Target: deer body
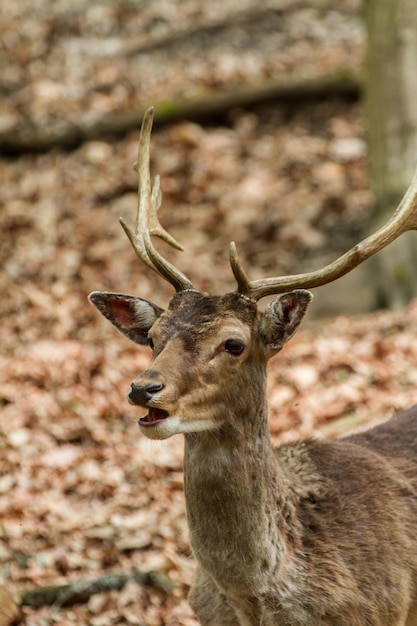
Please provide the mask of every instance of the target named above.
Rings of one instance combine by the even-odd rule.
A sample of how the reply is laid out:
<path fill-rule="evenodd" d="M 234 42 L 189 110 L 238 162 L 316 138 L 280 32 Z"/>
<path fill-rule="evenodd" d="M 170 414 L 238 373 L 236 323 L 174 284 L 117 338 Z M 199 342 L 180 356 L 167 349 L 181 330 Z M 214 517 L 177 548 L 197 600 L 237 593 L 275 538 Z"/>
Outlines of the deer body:
<path fill-rule="evenodd" d="M 411 612 L 417 593 L 417 407 L 368 432 L 332 442 L 304 441 L 274 449 L 270 440 L 265 401 L 266 367 L 268 358 L 281 349 L 300 324 L 312 296 L 301 290 L 280 296 L 260 314 L 253 302 L 234 293 L 217 298 L 189 291 L 175 295 L 167 312 L 144 300 L 119 294 L 94 293 L 90 299 L 125 334 L 139 343 L 152 342 L 155 358 L 151 367 L 132 382 L 130 401 L 149 408 L 149 413 L 138 421 L 144 435 L 160 439 L 179 433 L 185 434 L 184 484 L 191 545 L 199 566 L 196 584 L 190 594 L 190 602 L 203 626 L 346 626 L 417 626 L 417 614 Z"/>
<path fill-rule="evenodd" d="M 366 432 L 330 442 L 307 440 L 274 449 L 269 436 L 265 395 L 267 362 L 293 336 L 303 319 L 313 295 L 304 289 L 290 289 L 324 284 L 345 273 L 406 230 L 417 228 L 417 172 L 399 208 L 389 223 L 323 270 L 296 276 L 250 281 L 239 262 L 234 244 L 230 250 L 230 263 L 238 284 L 238 291 L 218 297 L 199 293 L 188 279 L 153 248 L 150 235 L 158 235 L 173 246 L 180 247 L 160 225 L 155 215 L 161 199 L 157 180 L 151 190 L 149 171 L 149 142 L 153 111 L 147 111 L 142 128 L 138 169 L 140 185 L 138 216 L 135 231 L 121 222 L 140 259 L 174 286 L 177 292 L 166 311 L 146 300 L 122 294 L 92 292 L 89 301 L 129 339 L 153 349 L 154 359 L 150 368 L 133 380 L 128 396 L 130 402 L 144 408 L 145 415 L 139 419 L 140 432 L 152 439 L 164 439 L 178 433 L 185 436 L 184 485 L 191 546 L 198 565 L 196 581 L 190 593 L 190 603 L 203 626 L 417 626 L 417 406 Z M 259 312 L 256 302 L 265 295 L 283 293 Z"/>
<path fill-rule="evenodd" d="M 206 476 L 204 471 L 210 463 L 210 445 L 191 444 L 197 454 L 195 459 L 187 441 L 185 461 L 186 494 L 191 543 L 200 566 L 197 584 L 191 592 L 190 601 L 202 624 L 219 625 L 313 626 L 327 624 L 335 626 L 412 626 L 417 624 L 417 615 L 412 613 L 417 583 L 417 549 L 414 529 L 417 516 L 417 480 L 408 477 L 417 473 L 416 460 L 404 464 L 404 459 L 388 459 L 378 452 L 378 441 L 384 432 L 383 427 L 371 430 L 368 441 L 360 436 L 335 442 L 301 442 L 274 450 L 266 438 L 261 450 L 243 451 L 217 466 L 216 478 Z M 410 455 L 417 459 L 417 408 L 393 420 L 393 432 L 389 435 L 398 446 L 397 432 L 401 426 Z M 235 479 L 229 482 L 232 471 Z M 242 476 L 246 478 L 244 490 Z"/>

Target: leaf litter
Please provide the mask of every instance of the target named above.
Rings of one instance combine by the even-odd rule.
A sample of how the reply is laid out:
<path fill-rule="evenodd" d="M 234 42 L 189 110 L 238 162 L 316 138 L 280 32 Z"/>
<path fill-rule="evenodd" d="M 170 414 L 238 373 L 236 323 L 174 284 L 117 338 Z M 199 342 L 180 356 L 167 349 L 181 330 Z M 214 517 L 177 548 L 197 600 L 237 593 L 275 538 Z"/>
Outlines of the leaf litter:
<path fill-rule="evenodd" d="M 170 593 L 130 582 L 121 590 L 91 596 L 87 603 L 70 606 L 22 607 L 28 626 L 137 624 L 151 626 L 198 626 L 185 599 L 195 570 L 188 539 L 183 492 L 181 437 L 154 443 L 140 437 L 137 427 L 138 411 L 127 403 L 126 393 L 131 380 L 150 363 L 150 355 L 113 331 L 87 303 L 87 294 L 94 289 L 134 293 L 166 306 L 172 290 L 138 263 L 118 223 L 119 216 L 133 222 L 137 183 L 132 165 L 136 158 L 138 132 L 113 142 L 90 140 L 71 152 L 56 151 L 0 159 L 1 292 L 0 419 L 0 625 L 20 618 L 13 597 L 39 586 L 94 579 L 105 574 L 159 571 L 178 585 Z M 290 110 L 265 105 L 254 111 L 235 111 L 226 124 L 204 127 L 187 121 L 154 131 L 152 142 L 152 171 L 161 175 L 163 197 L 160 220 L 186 247 L 184 253 L 168 250 L 164 252 L 201 289 L 216 293 L 235 288 L 226 256 L 229 240 L 236 239 L 243 262 L 253 277 L 305 270 L 313 261 L 340 253 L 356 240 L 371 205 L 362 114 L 356 103 L 316 102 Z M 402 311 L 310 321 L 270 364 L 268 386 L 271 433 L 277 443 L 301 437 L 332 437 L 368 426 L 417 401 L 416 301 Z M 106 61 L 102 44 L 107 41 L 107 55 L 119 50 L 122 41 L 131 47 L 147 45 L 146 24 L 165 37 L 167 2 L 146 3 L 145 25 L 130 24 L 122 8 L 93 2 L 86 14 L 84 4 L 74 5 L 70 21 L 65 21 L 67 6 L 54 2 L 49 21 L 23 12 L 24 2 L 10 5 L 1 35 L 8 51 L 14 46 L 18 52 L 5 75 L 12 94 L 2 111 L 1 122 L 15 123 L 22 106 L 37 124 L 53 113 L 71 119 L 81 109 L 126 106 L 129 90 L 117 90 L 112 83 L 116 70 L 126 71 L 126 84 L 137 84 L 136 62 Z M 235 72 L 275 71 L 257 58 L 237 68 L 223 49 L 202 68 L 209 84 L 226 83 Z M 304 12 L 292 29 L 293 44 L 276 63 L 291 72 L 312 52 L 302 41 L 312 17 Z M 85 64 L 67 64 L 68 76 L 55 86 L 53 71 L 81 41 L 79 29 L 91 35 Z M 179 3 L 186 25 L 218 16 L 228 3 Z M 360 50 L 359 32 L 354 26 L 335 48 L 342 58 Z M 150 97 L 160 97 L 162 84 L 143 74 Z M 127 32 L 124 39 L 113 40 L 114 13 Z M 199 87 L 199 68 L 193 67 L 194 84 L 177 83 L 180 90 Z M 86 78 L 95 74 L 103 85 L 88 92 Z M 44 1 L 39 11 L 51 10 L 51 2 Z M 18 30 L 8 27 L 18 20 L 25 26 Z M 184 75 L 181 62 L 172 77 Z M 331 57 L 324 47 L 318 58 Z"/>

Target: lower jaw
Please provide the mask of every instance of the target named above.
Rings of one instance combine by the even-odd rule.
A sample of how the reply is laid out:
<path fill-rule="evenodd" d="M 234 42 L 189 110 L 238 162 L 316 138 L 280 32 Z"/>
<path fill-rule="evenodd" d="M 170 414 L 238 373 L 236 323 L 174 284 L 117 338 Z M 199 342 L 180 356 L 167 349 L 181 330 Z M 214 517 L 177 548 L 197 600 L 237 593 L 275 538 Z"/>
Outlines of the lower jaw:
<path fill-rule="evenodd" d="M 139 429 L 143 435 L 150 439 L 161 440 L 166 439 L 170 437 L 177 432 L 172 422 L 171 416 L 166 417 L 149 421 L 142 418 L 138 420 Z"/>

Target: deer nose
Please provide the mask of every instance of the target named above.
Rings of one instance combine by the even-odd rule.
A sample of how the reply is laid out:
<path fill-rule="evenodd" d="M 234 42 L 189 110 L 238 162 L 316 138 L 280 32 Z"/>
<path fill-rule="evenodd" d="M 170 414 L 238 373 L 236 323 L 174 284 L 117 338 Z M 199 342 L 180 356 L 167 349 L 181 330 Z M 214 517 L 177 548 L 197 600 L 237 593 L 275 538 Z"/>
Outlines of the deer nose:
<path fill-rule="evenodd" d="M 129 403 L 144 406 L 155 394 L 161 391 L 165 386 L 161 383 L 155 382 L 149 383 L 142 385 L 132 382 L 128 395 Z"/>

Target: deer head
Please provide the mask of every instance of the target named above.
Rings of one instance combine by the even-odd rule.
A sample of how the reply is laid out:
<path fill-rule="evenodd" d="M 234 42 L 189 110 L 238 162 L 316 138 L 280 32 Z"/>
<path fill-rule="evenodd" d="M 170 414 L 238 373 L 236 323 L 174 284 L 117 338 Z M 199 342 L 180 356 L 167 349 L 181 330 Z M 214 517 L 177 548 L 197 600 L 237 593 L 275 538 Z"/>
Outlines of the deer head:
<path fill-rule="evenodd" d="M 264 406 L 265 366 L 269 358 L 278 352 L 296 331 L 304 317 L 313 295 L 306 288 L 319 286 L 337 279 L 383 248 L 405 231 L 417 228 L 417 173 L 397 210 L 387 224 L 332 263 L 317 271 L 299 275 L 250 280 L 239 262 L 235 244 L 230 244 L 230 264 L 237 283 L 236 291 L 220 297 L 199 293 L 188 278 L 159 254 L 152 244 L 151 236 L 157 236 L 178 249 L 183 248 L 158 222 L 157 213 L 161 200 L 159 177 L 151 184 L 149 165 L 149 149 L 154 109 L 149 109 L 144 116 L 140 137 L 137 169 L 139 181 L 139 198 L 136 225 L 134 231 L 121 219 L 122 226 L 141 261 L 169 282 L 177 290 L 166 311 L 151 302 L 138 297 L 115 293 L 93 292 L 89 297 L 91 303 L 125 335 L 134 342 L 151 347 L 155 356 L 152 366 L 133 381 L 127 397 L 131 403 L 147 408 L 147 414 L 139 420 L 141 431 L 150 438 L 162 439 L 177 433 L 208 431 L 222 427 L 231 414 L 240 415 L 243 399 L 247 405 L 248 394 L 252 394 L 251 405 Z M 268 304 L 264 312 L 258 310 L 257 301 L 265 296 L 282 294 Z"/>

